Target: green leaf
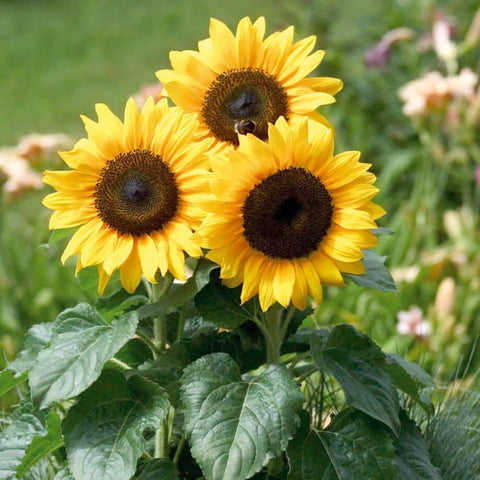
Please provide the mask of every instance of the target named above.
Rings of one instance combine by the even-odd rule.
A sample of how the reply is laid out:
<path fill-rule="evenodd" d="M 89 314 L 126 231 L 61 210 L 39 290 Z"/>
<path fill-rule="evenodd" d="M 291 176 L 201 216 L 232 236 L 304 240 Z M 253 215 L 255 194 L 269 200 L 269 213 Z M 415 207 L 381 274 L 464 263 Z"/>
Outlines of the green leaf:
<path fill-rule="evenodd" d="M 241 287 L 235 288 L 228 288 L 222 284 L 218 275 L 212 275 L 212 279 L 195 297 L 195 306 L 204 319 L 220 327 L 230 329 L 235 329 L 256 315 L 256 300 L 252 299 L 241 306 L 240 297 Z"/>
<path fill-rule="evenodd" d="M 412 363 L 395 354 L 386 354 L 386 364 L 385 368 L 397 387 L 408 395 L 413 399 L 418 402 L 427 413 L 433 413 L 433 405 L 430 399 L 421 393 L 421 389 L 425 387 L 433 387 L 434 385 L 432 378 L 417 364 Z"/>
<path fill-rule="evenodd" d="M 57 229 L 52 232 L 49 239 L 48 244 L 50 245 L 55 243 L 64 238 L 66 238 L 72 236 L 78 229 L 78 227 L 71 227 L 69 228 Z"/>
<path fill-rule="evenodd" d="M 122 289 L 121 289 L 109 297 L 102 297 L 95 303 L 95 307 L 102 317 L 109 323 L 114 317 L 120 316 L 125 313 L 147 303 L 148 299 L 142 295 L 132 295 Z"/>
<path fill-rule="evenodd" d="M 25 336 L 24 349 L 18 354 L 16 359 L 7 367 L 10 370 L 14 371 L 17 375 L 28 371 L 32 367 L 36 360 L 40 351 L 50 342 L 52 333 L 53 322 L 44 323 L 33 325 L 27 332 Z"/>
<path fill-rule="evenodd" d="M 39 435 L 35 436 L 26 451 L 21 463 L 17 468 L 17 474 L 19 478 L 22 478 L 25 473 L 35 464 L 62 446 L 63 442 L 61 426 L 61 420 L 59 416 L 56 412 L 50 411 L 46 417 L 46 433 L 43 435 Z"/>
<path fill-rule="evenodd" d="M 257 377 L 248 382 L 242 381 L 238 367 L 228 355 L 221 353 L 215 353 L 202 357 L 187 367 L 182 378 L 181 399 L 184 406 L 185 421 L 184 427 L 189 435 L 192 455 L 196 460 L 209 480 L 242 480 L 250 477 L 264 466 L 271 458 L 279 456 L 281 452 L 285 450 L 299 420 L 298 415 L 304 396 L 283 365 L 271 365 Z"/>
<path fill-rule="evenodd" d="M 331 464 L 320 478 L 332 480 L 350 480 L 354 479 L 377 480 L 400 480 L 396 468 L 394 456 L 395 452 L 393 442 L 388 430 L 380 423 L 359 411 L 349 408 L 337 414 L 327 429 L 318 433 L 330 460 Z"/>
<path fill-rule="evenodd" d="M 78 276 L 80 287 L 87 295 L 93 298 L 98 298 L 98 284 L 99 280 L 98 273 L 98 268 L 93 266 L 82 268 L 78 274 Z M 108 283 L 103 295 L 108 296 L 112 295 L 123 288 L 121 282 L 119 272 L 120 271 L 116 270 Z"/>
<path fill-rule="evenodd" d="M 128 480 L 134 475 L 138 459 L 142 453 L 145 443 L 143 432 L 147 429 L 158 429 L 168 413 L 169 405 L 166 394 L 161 387 L 139 376 L 132 376 L 127 380 L 119 371 L 107 370 L 81 397 L 77 405 L 71 408 L 64 423 L 64 437 L 70 469 L 74 477 L 83 480 Z"/>
<path fill-rule="evenodd" d="M 417 480 L 443 480 L 440 472 L 431 462 L 428 445 L 418 428 L 413 421 L 408 418 L 403 411 L 401 415 L 402 428 L 399 437 L 394 443 L 396 454 L 396 463 L 399 474 L 402 479 Z"/>
<path fill-rule="evenodd" d="M 169 459 L 154 459 L 146 465 L 141 474 L 137 478 L 137 480 L 180 480 L 179 473 L 175 464 Z"/>
<path fill-rule="evenodd" d="M 21 463 L 27 448 L 30 444 L 36 435 L 46 435 L 46 430 L 39 419 L 31 413 L 24 413 L 18 414 L 18 412 L 12 417 L 12 422 L 2 433 L 0 437 L 0 479 L 12 479 L 16 478 L 16 472 L 17 468 Z"/>
<path fill-rule="evenodd" d="M 19 384 L 25 381 L 28 377 L 27 373 L 25 372 L 17 376 L 16 377 L 10 369 L 6 369 L 0 372 L 0 397 L 7 393 L 9 391 L 14 388 Z"/>
<path fill-rule="evenodd" d="M 369 288 L 377 289 L 384 292 L 398 292 L 396 285 L 390 273 L 385 265 L 386 256 L 381 256 L 370 250 L 365 250 L 363 261 L 365 267 L 366 273 L 361 275 L 351 274 L 342 274 L 346 277 L 350 279 L 359 285 Z"/>
<path fill-rule="evenodd" d="M 191 302 L 197 293 L 209 282 L 210 276 L 210 272 L 219 266 L 205 259 L 199 260 L 193 275 L 189 278 L 185 284 L 174 284 L 169 291 L 167 296 L 161 300 L 144 306 L 139 309 L 139 315 L 141 319 L 145 318 L 163 316 L 167 314 L 175 312 L 181 307 L 186 305 Z"/>
<path fill-rule="evenodd" d="M 58 471 L 53 480 L 75 480 L 68 467 L 68 465 L 63 465 L 61 469 Z"/>
<path fill-rule="evenodd" d="M 123 345 L 134 336 L 138 320 L 136 312 L 130 312 L 121 317 L 116 319 L 110 324 L 106 324 L 95 309 L 87 304 L 80 304 L 74 308 L 66 310 L 56 318 L 53 330 L 51 345 L 40 352 L 36 362 L 30 372 L 29 378 L 32 400 L 41 408 L 47 407 L 51 402 L 63 400 L 76 396 L 87 388 L 99 377 L 105 363 L 118 352 Z"/>
<path fill-rule="evenodd" d="M 295 435 L 294 439 L 289 443 L 287 451 L 290 469 L 288 475 L 288 480 L 317 480 L 324 477 L 325 470 L 331 466 L 330 460 L 317 432 L 311 429 L 309 416 L 305 411 L 301 411 L 301 425 Z"/>
<path fill-rule="evenodd" d="M 351 325 L 343 324 L 333 328 L 328 338 L 324 340 L 320 337 L 312 339 L 311 349 L 312 357 L 320 371 L 328 369 L 340 385 L 345 395 L 346 403 L 360 410 L 390 427 L 392 431 L 398 434 L 400 428 L 398 395 L 392 380 L 385 370 L 385 356 L 377 345 L 367 336 L 357 331 Z"/>

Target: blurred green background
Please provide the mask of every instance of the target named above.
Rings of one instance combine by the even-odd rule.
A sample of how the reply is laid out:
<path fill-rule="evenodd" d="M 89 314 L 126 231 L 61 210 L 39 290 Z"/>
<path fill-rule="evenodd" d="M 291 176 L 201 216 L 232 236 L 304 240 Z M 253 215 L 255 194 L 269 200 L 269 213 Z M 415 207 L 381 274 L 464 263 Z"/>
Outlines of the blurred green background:
<path fill-rule="evenodd" d="M 466 249 L 469 269 L 461 269 L 447 258 L 441 266 L 424 261 L 425 254 L 452 248 L 455 242 L 442 225 L 444 211 L 470 207 L 460 193 L 464 185 L 475 190 L 473 170 L 447 167 L 448 185 L 434 195 L 422 189 L 421 167 L 428 178 L 428 160 L 437 146 L 442 146 L 443 164 L 455 165 L 447 155 L 452 145 L 467 153 L 464 166 L 473 167 L 469 149 L 478 139 L 478 129 L 464 138 L 465 131 L 445 133 L 440 124 L 418 125 L 404 115 L 397 91 L 401 86 L 431 70 L 444 68 L 431 48 L 420 49 L 422 38 L 428 38 L 436 11 L 442 10 L 452 24 L 452 39 L 461 42 L 479 5 L 477 0 L 447 0 L 440 2 L 412 0 L 345 0 L 341 2 L 322 0 L 244 0 L 240 2 L 134 0 L 0 0 L 0 146 L 14 146 L 22 136 L 32 133 L 64 132 L 76 139 L 84 134 L 79 114 L 95 118 L 94 105 L 98 102 L 106 103 L 121 117 L 126 99 L 147 84 L 156 83 L 155 71 L 169 67 L 169 50 L 195 49 L 198 41 L 208 36 L 209 17 L 221 19 L 233 30 L 241 17 L 267 17 L 267 34 L 294 24 L 297 40 L 311 34 L 317 35 L 317 47 L 328 52 L 315 74 L 342 78 L 345 85 L 335 104 L 321 110 L 337 128 L 336 150 L 361 150 L 363 160 L 372 163 L 381 191 L 378 200 L 389 213 L 379 224 L 398 232 L 381 240 L 380 251 L 390 257 L 390 268 L 417 266 L 420 272 L 413 282 L 399 283 L 400 294 L 384 294 L 353 287 L 328 290 L 325 302 L 316 315 L 320 324 L 348 321 L 357 324 L 385 346 L 416 359 L 422 358 L 432 369 L 443 362 L 446 377 L 469 355 L 480 331 L 479 247 L 475 235 L 478 224 L 478 210 L 466 235 L 471 237 Z M 5 351 L 0 366 L 14 355 L 29 324 L 52 320 L 61 310 L 88 298 L 73 275 L 71 263 L 64 269 L 59 260 L 65 241 L 45 249 L 38 246 L 48 241 L 48 212 L 40 202 L 49 189 L 30 192 L 13 201 L 3 200 L 0 216 L 0 350 Z M 387 64 L 377 69 L 367 67 L 364 56 L 390 29 L 407 26 L 413 33 L 412 39 L 393 46 Z M 433 327 L 430 340 L 397 335 L 397 312 L 419 304 Z M 456 294 L 448 331 L 433 310 L 439 284 L 447 276 L 455 278 Z M 424 205 L 412 204 L 412 192 L 418 190 L 436 201 L 424 207 L 435 216 L 425 229 L 419 227 L 416 211 Z M 477 48 L 464 53 L 458 66 L 469 66 L 478 72 L 479 56 Z M 44 159 L 34 168 L 63 168 L 56 155 Z M 474 359 L 470 371 L 479 362 Z"/>

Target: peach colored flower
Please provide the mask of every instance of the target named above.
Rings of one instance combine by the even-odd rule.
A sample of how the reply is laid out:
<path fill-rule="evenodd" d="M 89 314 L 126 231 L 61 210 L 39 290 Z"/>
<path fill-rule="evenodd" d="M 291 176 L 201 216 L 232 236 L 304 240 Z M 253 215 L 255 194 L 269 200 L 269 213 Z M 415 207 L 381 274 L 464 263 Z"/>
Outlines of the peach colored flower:
<path fill-rule="evenodd" d="M 74 142 L 69 136 L 62 133 L 48 134 L 40 134 L 35 133 L 28 135 L 21 138 L 16 148 L 16 151 L 19 156 L 30 161 L 34 161 L 51 154 L 55 154 L 59 148 L 60 149 L 70 148 Z"/>
<path fill-rule="evenodd" d="M 43 184 L 41 174 L 31 169 L 27 160 L 16 153 L 15 149 L 2 149 L 0 152 L 0 177 L 4 178 L 3 190 L 8 198 L 12 199 L 24 192 L 29 190 L 42 188 Z"/>
<path fill-rule="evenodd" d="M 446 106 L 451 99 L 456 98 L 463 98 L 469 100 L 473 99 L 475 87 L 478 81 L 478 76 L 470 68 L 463 68 L 460 74 L 446 77 L 436 71 L 430 72 L 418 79 L 412 81 L 403 86 L 399 91 L 399 96 L 404 102 L 403 111 L 405 115 L 413 117 L 419 116 L 423 116 L 435 110 Z"/>

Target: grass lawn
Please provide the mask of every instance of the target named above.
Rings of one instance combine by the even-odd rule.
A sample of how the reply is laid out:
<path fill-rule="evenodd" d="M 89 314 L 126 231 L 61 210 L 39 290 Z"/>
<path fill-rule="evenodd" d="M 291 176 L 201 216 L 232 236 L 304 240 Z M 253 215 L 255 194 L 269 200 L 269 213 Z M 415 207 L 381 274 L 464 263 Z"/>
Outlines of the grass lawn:
<path fill-rule="evenodd" d="M 266 15 L 268 32 L 295 22 L 288 14 L 288 8 L 280 6 L 276 0 L 243 0 L 239 2 L 224 2 L 208 0 L 177 0 L 173 2 L 154 0 L 1 0 L 0 8 L 0 145 L 14 144 L 20 136 L 35 132 L 43 133 L 61 131 L 78 137 L 83 134 L 79 113 L 94 117 L 94 104 L 100 102 L 107 103 L 117 114 L 121 114 L 127 98 L 146 84 L 157 82 L 154 71 L 169 67 L 168 52 L 172 50 L 195 49 L 198 40 L 207 37 L 210 16 L 220 19 L 233 28 L 241 17 L 248 15 L 252 18 Z"/>

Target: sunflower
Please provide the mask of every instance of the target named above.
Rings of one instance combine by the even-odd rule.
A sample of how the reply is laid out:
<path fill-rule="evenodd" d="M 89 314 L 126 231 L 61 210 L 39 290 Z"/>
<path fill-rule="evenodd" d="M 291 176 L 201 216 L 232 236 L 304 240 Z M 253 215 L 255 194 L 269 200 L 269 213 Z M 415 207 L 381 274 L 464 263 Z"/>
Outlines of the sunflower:
<path fill-rule="evenodd" d="M 324 55 L 324 50 L 311 53 L 317 37 L 312 36 L 293 43 L 293 27 L 272 34 L 265 39 L 265 19 L 261 16 L 253 25 L 247 16 L 240 21 L 235 35 L 220 21 L 211 18 L 209 38 L 198 43 L 198 51 L 172 51 L 169 56 L 173 69 L 158 70 L 157 76 L 172 100 L 185 111 L 200 114 L 202 134 L 215 138 L 215 146 L 220 150 L 231 149 L 239 144 L 238 134 L 252 133 L 264 141 L 267 137 L 269 123 L 274 123 L 281 115 L 294 124 L 301 116 L 306 115 L 330 127 L 328 120 L 316 112 L 317 107 L 335 102 L 334 96 L 342 87 L 342 82 L 338 79 L 326 77 L 306 77 L 318 66 Z"/>
<path fill-rule="evenodd" d="M 194 142 L 198 124 L 195 114 L 184 114 L 177 108 L 169 108 L 166 99 L 156 104 L 150 98 L 140 112 L 132 98 L 126 104 L 124 122 L 117 118 L 106 105 L 96 104 L 98 123 L 82 116 L 88 136 L 80 140 L 71 151 L 59 153 L 72 171 L 45 171 L 44 182 L 54 187 L 57 191 L 46 196 L 42 203 L 53 211 L 50 221 L 50 229 L 79 227 L 68 244 L 62 256 L 62 262 L 74 254 L 78 254 L 77 274 L 83 267 L 97 265 L 99 273 L 99 293 L 103 292 L 113 272 L 119 268 L 122 286 L 129 292 L 133 292 L 139 284 L 142 274 L 153 284 L 158 270 L 164 276 L 169 272 L 178 279 L 184 280 L 184 252 L 192 256 L 201 256 L 201 249 L 192 239 L 192 228 L 200 223 L 203 212 L 195 206 L 206 187 L 208 159 L 205 154 L 209 142 Z"/>
<path fill-rule="evenodd" d="M 377 227 L 374 220 L 385 214 L 383 209 L 370 201 L 379 190 L 374 186 L 375 176 L 367 171 L 371 164 L 359 163 L 359 152 L 351 151 L 333 156 L 333 132 L 306 118 L 296 125 L 290 125 L 281 117 L 275 125 L 269 125 L 268 144 L 253 135 L 241 136 L 238 149 L 222 154 L 212 154 L 211 199 L 203 205 L 208 214 L 196 234 L 200 237 L 204 247 L 210 249 L 207 257 L 221 266 L 220 276 L 228 286 L 235 287 L 243 283 L 241 297 L 243 303 L 258 293 L 261 307 L 265 311 L 276 302 L 286 307 L 291 302 L 299 309 L 305 309 L 309 295 L 320 303 L 322 299 L 322 284 L 345 285 L 341 273 L 365 274 L 362 250 L 374 247 L 378 240 L 369 230 Z"/>

